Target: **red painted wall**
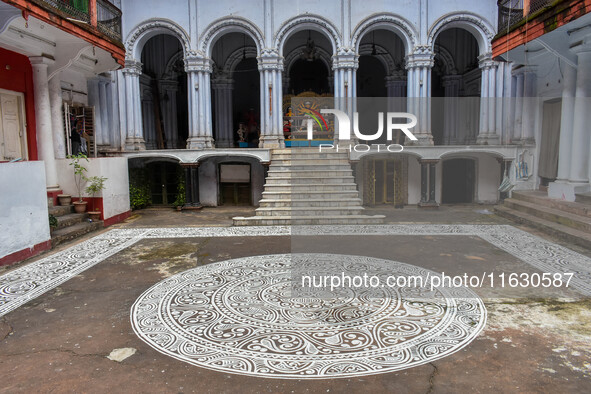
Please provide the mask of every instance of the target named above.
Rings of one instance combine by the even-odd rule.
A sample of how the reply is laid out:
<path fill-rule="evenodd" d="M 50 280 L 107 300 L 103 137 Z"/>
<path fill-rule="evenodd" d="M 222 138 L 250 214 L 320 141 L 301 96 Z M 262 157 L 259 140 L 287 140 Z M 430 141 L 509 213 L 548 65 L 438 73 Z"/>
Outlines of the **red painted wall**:
<path fill-rule="evenodd" d="M 27 128 L 27 134 L 28 160 L 38 160 L 34 99 L 34 95 L 32 73 L 32 68 L 28 58 L 26 56 L 0 48 L 0 89 L 4 89 L 24 93 L 25 101 L 25 108 Z"/>

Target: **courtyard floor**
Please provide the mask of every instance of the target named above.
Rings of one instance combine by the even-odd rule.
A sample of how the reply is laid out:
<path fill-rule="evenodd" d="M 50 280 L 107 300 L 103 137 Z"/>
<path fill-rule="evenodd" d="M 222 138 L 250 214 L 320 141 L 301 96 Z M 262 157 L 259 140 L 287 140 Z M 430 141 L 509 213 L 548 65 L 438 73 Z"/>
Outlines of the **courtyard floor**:
<path fill-rule="evenodd" d="M 231 207 L 182 212 L 165 209 L 136 211 L 127 221 L 32 259 L 0 270 L 0 392 L 418 392 L 589 392 L 591 385 L 591 252 L 515 225 L 492 214 L 492 206 L 443 206 L 436 210 L 370 208 L 366 214 L 384 214 L 387 218 L 384 226 L 280 227 L 231 227 L 233 216 L 251 216 L 253 208 Z M 353 275 L 369 272 L 378 275 L 442 274 L 480 278 L 479 285 L 432 291 L 428 286 L 379 288 L 376 294 L 363 294 L 363 289 L 337 291 L 337 296 L 288 296 L 298 268 L 309 274 L 340 271 Z M 528 278 L 545 273 L 573 275 L 568 287 L 557 283 L 546 288 L 520 282 L 509 285 L 508 276 L 514 272 Z"/>

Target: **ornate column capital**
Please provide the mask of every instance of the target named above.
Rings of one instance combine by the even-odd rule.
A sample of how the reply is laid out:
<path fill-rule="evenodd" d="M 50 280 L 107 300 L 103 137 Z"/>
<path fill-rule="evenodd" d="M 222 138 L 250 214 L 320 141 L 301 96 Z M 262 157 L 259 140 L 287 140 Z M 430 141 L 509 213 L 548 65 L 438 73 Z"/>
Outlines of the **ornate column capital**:
<path fill-rule="evenodd" d="M 479 68 L 485 70 L 493 68 L 496 68 L 498 64 L 499 63 L 493 60 L 492 59 L 492 53 L 486 53 L 478 56 Z"/>
<path fill-rule="evenodd" d="M 122 69 L 122 72 L 127 75 L 136 76 L 140 76 L 142 73 L 142 63 L 134 59 L 129 58 L 125 60 L 125 68 Z"/>
<path fill-rule="evenodd" d="M 212 63 L 211 59 L 200 56 L 193 55 L 189 55 L 184 58 L 185 70 L 186 73 L 195 72 L 201 72 L 212 73 Z"/>
<path fill-rule="evenodd" d="M 261 55 L 257 58 L 258 62 L 258 67 L 259 71 L 270 70 L 283 71 L 284 67 L 283 62 L 283 58 L 276 49 L 269 48 L 265 48 L 261 53 Z"/>
<path fill-rule="evenodd" d="M 425 67 L 430 68 L 434 67 L 434 59 L 435 55 L 429 46 L 420 45 L 415 47 L 412 53 L 406 56 L 406 69 Z"/>
<path fill-rule="evenodd" d="M 342 69 L 354 69 L 354 70 L 358 69 L 359 65 L 358 58 L 360 56 L 354 53 L 339 53 L 338 51 L 337 55 L 334 55 L 332 59 L 333 66 L 333 70 Z"/>

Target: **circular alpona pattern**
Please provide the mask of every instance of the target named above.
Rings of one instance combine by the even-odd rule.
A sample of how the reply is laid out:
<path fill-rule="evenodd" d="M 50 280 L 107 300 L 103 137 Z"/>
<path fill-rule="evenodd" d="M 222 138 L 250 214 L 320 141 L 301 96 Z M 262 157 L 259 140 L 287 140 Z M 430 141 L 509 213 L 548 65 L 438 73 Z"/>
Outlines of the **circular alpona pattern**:
<path fill-rule="evenodd" d="M 407 287 L 390 287 L 385 285 L 387 277 L 426 278 L 436 273 L 422 268 L 394 261 L 367 257 L 332 254 L 281 254 L 246 257 L 214 263 L 189 270 L 161 281 L 143 293 L 131 308 L 131 323 L 136 334 L 159 352 L 201 367 L 224 372 L 264 377 L 305 379 L 361 376 L 395 371 L 431 362 L 456 352 L 471 342 L 486 324 L 486 310 L 481 299 L 468 288 L 430 288 L 416 280 Z M 301 286 L 302 275 L 323 277 L 327 273 L 343 278 L 367 275 L 379 278 L 382 285 L 368 288 L 355 283 L 329 291 L 315 287 L 320 283 L 304 282 L 305 288 Z"/>

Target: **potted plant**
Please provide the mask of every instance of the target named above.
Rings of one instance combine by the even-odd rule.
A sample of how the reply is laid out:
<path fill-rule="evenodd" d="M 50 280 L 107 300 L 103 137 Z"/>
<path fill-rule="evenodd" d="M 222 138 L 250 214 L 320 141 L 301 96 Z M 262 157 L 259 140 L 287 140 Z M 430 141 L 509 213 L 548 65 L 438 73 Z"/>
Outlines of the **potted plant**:
<path fill-rule="evenodd" d="M 66 206 L 71 205 L 72 201 L 71 195 L 65 194 L 59 194 L 57 196 L 59 203 L 60 206 Z"/>
<path fill-rule="evenodd" d="M 82 187 L 88 180 L 85 174 L 88 170 L 82 165 L 81 160 L 86 160 L 88 163 L 88 157 L 84 154 L 80 153 L 76 155 L 71 155 L 67 157 L 72 160 L 69 165 L 74 167 L 74 178 L 76 187 L 78 194 L 78 201 L 73 202 L 74 208 L 76 213 L 84 213 L 86 210 L 86 206 L 87 202 L 83 201 L 82 194 Z"/>
<path fill-rule="evenodd" d="M 88 212 L 90 219 L 93 221 L 99 220 L 101 212 L 95 209 L 95 194 L 105 189 L 104 183 L 108 178 L 99 176 L 94 176 L 86 179 L 91 183 L 86 187 L 86 192 L 92 195 L 92 210 Z"/>

